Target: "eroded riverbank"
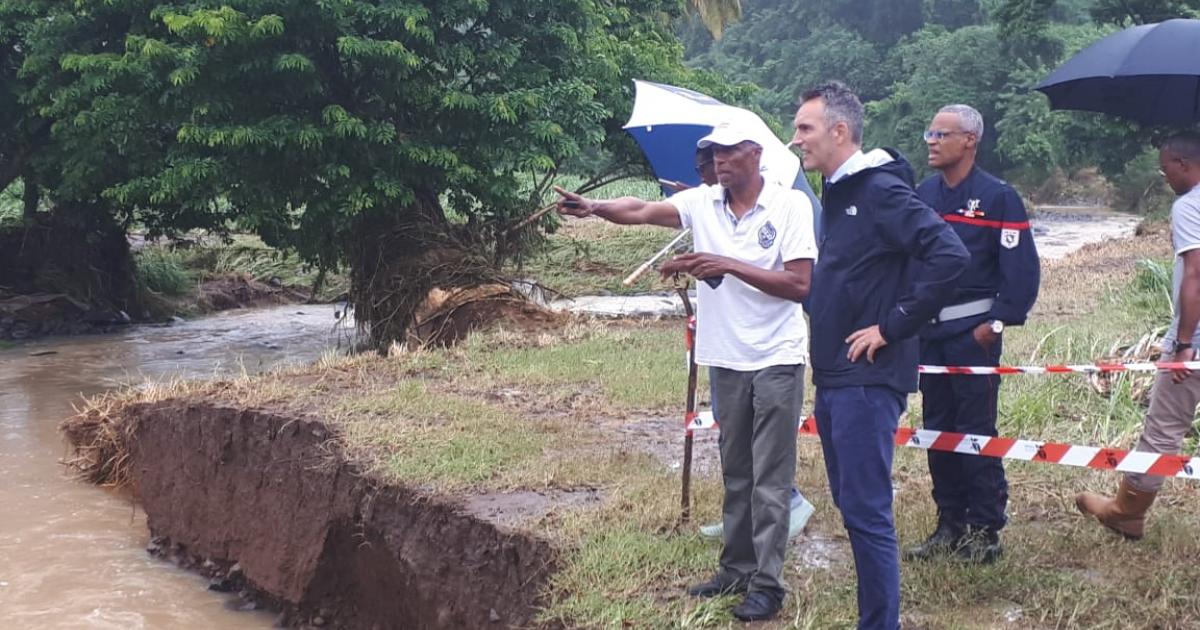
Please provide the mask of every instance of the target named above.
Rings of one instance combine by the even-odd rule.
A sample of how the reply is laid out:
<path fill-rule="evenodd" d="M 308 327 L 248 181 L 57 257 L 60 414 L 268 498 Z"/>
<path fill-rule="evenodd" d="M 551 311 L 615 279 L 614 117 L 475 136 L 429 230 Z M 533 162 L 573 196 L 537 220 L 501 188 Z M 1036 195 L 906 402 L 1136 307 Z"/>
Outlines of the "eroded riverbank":
<path fill-rule="evenodd" d="M 0 496 L 0 627 L 49 629 L 259 629 L 271 627 L 275 615 L 264 611 L 238 611 L 246 602 L 206 589 L 206 579 L 146 554 L 150 539 L 142 511 L 121 494 L 81 484 L 66 474 L 59 460 L 66 454 L 57 426 L 82 399 L 128 383 L 175 377 L 201 378 L 255 372 L 292 361 L 309 362 L 338 345 L 339 335 L 333 305 L 307 305 L 248 311 L 231 311 L 200 320 L 165 326 L 134 326 L 113 334 L 36 340 L 0 351 Z"/>
<path fill-rule="evenodd" d="M 139 406 L 128 410 L 132 479 L 160 554 L 215 578 L 212 585 L 224 591 L 247 591 L 265 605 L 282 612 L 278 625 L 344 628 L 448 628 L 525 627 L 533 618 L 556 558 L 552 545 L 538 537 L 501 526 L 503 511 L 483 512 L 469 510 L 470 500 L 451 502 L 430 492 L 378 482 L 347 461 L 333 429 L 320 421 L 277 415 L 270 412 L 191 401 Z"/>

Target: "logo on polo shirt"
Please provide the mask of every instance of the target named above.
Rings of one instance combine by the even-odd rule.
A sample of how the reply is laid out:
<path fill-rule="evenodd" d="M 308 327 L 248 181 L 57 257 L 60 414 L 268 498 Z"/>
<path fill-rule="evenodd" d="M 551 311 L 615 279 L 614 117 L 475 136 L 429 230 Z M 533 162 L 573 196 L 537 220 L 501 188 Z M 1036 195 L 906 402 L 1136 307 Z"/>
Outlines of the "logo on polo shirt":
<path fill-rule="evenodd" d="M 775 241 L 777 235 L 777 231 L 770 221 L 767 221 L 760 229 L 758 232 L 758 244 L 764 249 L 769 248 Z"/>
<path fill-rule="evenodd" d="M 858 211 L 857 207 L 855 205 L 851 205 L 845 209 L 845 214 L 849 216 L 856 216 Z"/>

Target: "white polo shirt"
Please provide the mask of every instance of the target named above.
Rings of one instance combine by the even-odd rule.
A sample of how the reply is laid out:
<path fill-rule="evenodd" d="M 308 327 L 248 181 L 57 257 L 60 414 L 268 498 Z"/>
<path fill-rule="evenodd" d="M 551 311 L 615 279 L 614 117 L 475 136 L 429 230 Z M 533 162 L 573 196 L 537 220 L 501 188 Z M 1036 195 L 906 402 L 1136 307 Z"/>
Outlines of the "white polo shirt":
<path fill-rule="evenodd" d="M 723 186 L 702 186 L 677 193 L 666 200 L 678 209 L 683 227 L 693 229 L 694 251 L 730 257 L 767 270 L 783 271 L 785 262 L 800 259 L 817 259 L 817 250 L 813 230 L 812 205 L 804 193 L 766 181 L 756 206 L 738 220 L 727 206 Z M 703 282 L 697 282 L 700 307 L 697 324 L 696 360 L 698 364 L 742 371 L 756 371 L 770 366 L 808 363 L 808 331 L 801 304 L 769 295 L 731 275 L 727 275 L 715 290 Z"/>

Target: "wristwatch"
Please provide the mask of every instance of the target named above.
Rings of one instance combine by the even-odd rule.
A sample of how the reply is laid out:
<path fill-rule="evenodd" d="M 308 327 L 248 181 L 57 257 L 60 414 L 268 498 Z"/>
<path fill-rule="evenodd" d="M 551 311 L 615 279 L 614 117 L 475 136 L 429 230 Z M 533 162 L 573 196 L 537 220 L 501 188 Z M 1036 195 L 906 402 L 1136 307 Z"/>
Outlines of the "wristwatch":
<path fill-rule="evenodd" d="M 1193 348 L 1193 344 L 1186 342 L 1177 342 L 1174 346 L 1175 353 L 1183 350 L 1189 350 Z"/>
<path fill-rule="evenodd" d="M 993 333 L 998 335 L 1002 333 L 1004 329 L 1004 322 L 997 319 L 990 322 L 990 328 Z"/>

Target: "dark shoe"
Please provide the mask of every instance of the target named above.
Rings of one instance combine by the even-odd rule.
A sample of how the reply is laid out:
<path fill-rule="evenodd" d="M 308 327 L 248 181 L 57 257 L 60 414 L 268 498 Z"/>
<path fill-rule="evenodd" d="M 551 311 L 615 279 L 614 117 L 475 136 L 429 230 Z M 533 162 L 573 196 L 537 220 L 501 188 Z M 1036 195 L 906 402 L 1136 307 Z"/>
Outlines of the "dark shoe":
<path fill-rule="evenodd" d="M 939 518 L 938 526 L 925 542 L 919 545 L 906 549 L 903 555 L 905 560 L 926 560 L 952 553 L 959 546 L 964 533 L 964 526 L 946 519 Z"/>
<path fill-rule="evenodd" d="M 746 622 L 767 620 L 775 618 L 778 614 L 782 607 L 782 602 L 775 597 L 761 591 L 752 591 L 746 595 L 743 601 L 732 610 L 733 616 L 739 620 Z"/>
<path fill-rule="evenodd" d="M 688 594 L 693 597 L 711 598 L 724 595 L 745 593 L 748 589 L 749 581 L 744 578 L 738 578 L 722 572 L 705 582 L 688 587 Z"/>
<path fill-rule="evenodd" d="M 965 561 L 984 564 L 991 564 L 1001 557 L 1003 549 L 999 539 L 998 532 L 986 529 L 969 528 L 962 538 L 959 545 L 955 550 L 956 556 Z"/>

